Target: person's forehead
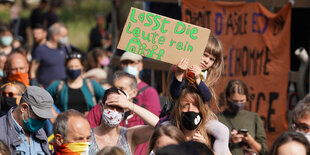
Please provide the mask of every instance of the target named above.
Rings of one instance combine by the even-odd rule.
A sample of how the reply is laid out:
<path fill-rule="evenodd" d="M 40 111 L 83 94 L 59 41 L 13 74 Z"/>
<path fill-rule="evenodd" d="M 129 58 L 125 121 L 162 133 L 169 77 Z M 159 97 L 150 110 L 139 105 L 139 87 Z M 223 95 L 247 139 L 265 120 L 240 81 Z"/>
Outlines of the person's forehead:
<path fill-rule="evenodd" d="M 20 67 L 20 66 L 25 67 L 27 66 L 27 61 L 23 56 L 19 55 L 15 55 L 11 57 L 10 58 L 10 63 L 9 63 L 11 67 L 12 68 L 17 66 Z"/>
<path fill-rule="evenodd" d="M 187 95 L 183 95 L 185 96 L 181 98 L 181 103 L 182 101 L 185 102 L 189 102 L 194 103 L 195 101 L 195 100 L 192 94 L 185 94 Z"/>
<path fill-rule="evenodd" d="M 126 77 L 122 77 L 114 81 L 114 86 L 117 87 L 121 87 L 125 88 L 130 87 L 131 82 L 130 78 Z"/>
<path fill-rule="evenodd" d="M 69 60 L 67 64 L 68 65 L 82 65 L 79 59 L 75 58 L 74 58 L 70 60 Z"/>
<path fill-rule="evenodd" d="M 32 30 L 35 32 L 44 32 L 46 31 L 42 28 L 36 28 Z"/>
<path fill-rule="evenodd" d="M 128 60 L 125 60 L 121 61 L 121 64 L 128 64 L 129 62 L 129 64 L 134 63 L 135 63 L 135 61 L 127 59 Z"/>
<path fill-rule="evenodd" d="M 105 20 L 105 17 L 101 16 L 99 16 L 95 19 L 100 20 Z"/>
<path fill-rule="evenodd" d="M 306 150 L 304 144 L 301 143 L 296 141 L 290 141 L 288 142 L 283 144 L 279 146 L 278 150 L 278 154 L 288 155 L 291 154 L 296 154 L 300 155 L 301 154 L 306 154 Z"/>
<path fill-rule="evenodd" d="M 4 36 L 8 36 L 8 35 L 12 36 L 12 33 L 9 31 L 5 31 L 1 33 L 0 34 L 0 35 Z"/>
<path fill-rule="evenodd" d="M 86 133 L 90 132 L 90 126 L 88 122 L 88 121 L 81 117 L 77 116 L 71 116 L 70 118 L 69 116 L 68 123 L 68 127 L 70 128 L 69 132 L 74 135 L 79 135 L 81 133 Z"/>
<path fill-rule="evenodd" d="M 67 35 L 68 33 L 68 31 L 65 27 L 61 27 L 60 30 L 60 34 L 63 35 Z"/>
<path fill-rule="evenodd" d="M 15 92 L 13 93 L 18 92 L 18 90 L 15 86 L 9 85 L 7 85 L 3 91 L 4 92 Z"/>
<path fill-rule="evenodd" d="M 246 95 L 244 94 L 235 93 L 230 95 L 230 99 L 237 100 L 242 100 L 246 99 Z"/>
<path fill-rule="evenodd" d="M 213 55 L 207 51 L 206 52 L 205 50 L 204 55 L 210 57 L 215 58 L 214 55 Z"/>

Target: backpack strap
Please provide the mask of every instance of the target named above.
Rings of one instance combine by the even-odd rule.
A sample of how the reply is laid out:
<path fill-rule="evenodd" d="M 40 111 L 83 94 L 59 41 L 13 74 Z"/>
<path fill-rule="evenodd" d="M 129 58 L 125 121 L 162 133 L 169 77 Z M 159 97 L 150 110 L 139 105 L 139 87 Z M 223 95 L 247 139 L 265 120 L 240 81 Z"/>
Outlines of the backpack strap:
<path fill-rule="evenodd" d="M 145 86 L 138 90 L 137 97 L 139 95 L 149 87 L 151 86 L 148 85 L 146 86 Z"/>
<path fill-rule="evenodd" d="M 144 92 L 144 91 L 151 86 L 147 85 L 138 90 L 137 96 Z M 146 108 L 144 102 L 143 104 L 142 102 L 141 107 Z M 143 121 L 146 126 L 148 124 L 144 121 Z"/>
<path fill-rule="evenodd" d="M 94 105 L 94 107 L 97 103 L 96 99 L 93 85 L 91 79 L 85 78 L 85 81 L 86 85 L 92 96 L 92 100 Z"/>
<path fill-rule="evenodd" d="M 62 90 L 63 90 L 65 83 L 65 81 L 63 80 L 59 80 L 59 84 L 58 84 L 55 98 L 57 106 L 58 105 L 60 105 L 60 95 Z"/>

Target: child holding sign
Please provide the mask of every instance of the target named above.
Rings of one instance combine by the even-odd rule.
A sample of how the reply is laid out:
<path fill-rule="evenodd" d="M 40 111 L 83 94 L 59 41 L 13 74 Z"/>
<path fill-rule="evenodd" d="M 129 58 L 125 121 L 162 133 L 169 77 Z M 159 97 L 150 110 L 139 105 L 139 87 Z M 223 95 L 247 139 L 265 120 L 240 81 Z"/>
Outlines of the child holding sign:
<path fill-rule="evenodd" d="M 204 102 L 208 102 L 210 106 L 210 103 L 215 103 L 216 97 L 214 89 L 214 84 L 219 78 L 221 74 L 223 67 L 223 61 L 222 46 L 219 40 L 215 36 L 210 36 L 209 40 L 205 49 L 205 51 L 200 63 L 200 66 L 194 65 L 188 68 L 189 59 L 185 58 L 181 59 L 178 64 L 175 72 L 175 76 L 170 87 L 170 91 L 172 98 L 176 99 L 181 95 L 182 89 L 185 86 L 191 84 L 196 86 L 202 96 Z M 229 136 L 229 131 L 227 127 L 223 124 L 218 121 L 214 113 L 212 113 L 214 120 L 207 121 L 206 126 L 207 132 L 216 138 L 213 147 L 214 151 L 218 154 L 230 154 L 228 146 Z"/>

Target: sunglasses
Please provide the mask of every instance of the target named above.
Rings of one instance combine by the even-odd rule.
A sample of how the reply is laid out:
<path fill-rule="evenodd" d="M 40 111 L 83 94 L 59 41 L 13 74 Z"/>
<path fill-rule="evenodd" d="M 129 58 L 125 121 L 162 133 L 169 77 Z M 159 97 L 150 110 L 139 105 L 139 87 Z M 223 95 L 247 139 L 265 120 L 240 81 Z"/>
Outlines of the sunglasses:
<path fill-rule="evenodd" d="M 15 95 L 21 96 L 21 93 L 5 92 L 2 92 L 2 96 L 7 96 L 13 98 L 11 97 L 17 96 Z"/>
<path fill-rule="evenodd" d="M 78 53 L 70 53 L 72 54 L 68 54 L 66 57 L 67 60 L 74 59 L 82 59 L 82 54 Z"/>

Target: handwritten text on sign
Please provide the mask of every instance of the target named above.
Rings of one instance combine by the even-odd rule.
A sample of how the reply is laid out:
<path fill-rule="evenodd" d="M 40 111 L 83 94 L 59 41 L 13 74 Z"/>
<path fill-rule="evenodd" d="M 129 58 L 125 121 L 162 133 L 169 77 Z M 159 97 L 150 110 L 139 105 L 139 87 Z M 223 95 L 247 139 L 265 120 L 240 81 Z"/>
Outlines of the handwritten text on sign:
<path fill-rule="evenodd" d="M 159 15 L 138 9 L 132 7 L 129 14 L 119 42 L 118 47 L 120 49 L 154 59 L 170 63 L 175 64 L 181 59 L 185 57 L 190 58 L 190 64 L 194 64 L 198 65 L 202 56 L 209 37 L 210 31 L 209 29 L 204 28 Z"/>
<path fill-rule="evenodd" d="M 288 74 L 290 67 L 290 43 L 291 21 L 291 6 L 288 2 L 278 13 L 271 13 L 259 3 L 231 2 L 214 2 L 202 0 L 182 0 L 182 14 L 183 20 L 194 24 L 210 28 L 217 37 L 222 41 L 224 47 L 224 70 L 223 75 L 215 85 L 218 94 L 224 92 L 225 87 L 229 80 L 234 79 L 239 79 L 244 81 L 248 86 L 251 93 L 252 101 L 249 106 L 250 110 L 259 114 L 264 122 L 269 147 L 277 137 L 282 133 L 287 130 L 286 109 L 285 103 L 287 98 Z"/>

